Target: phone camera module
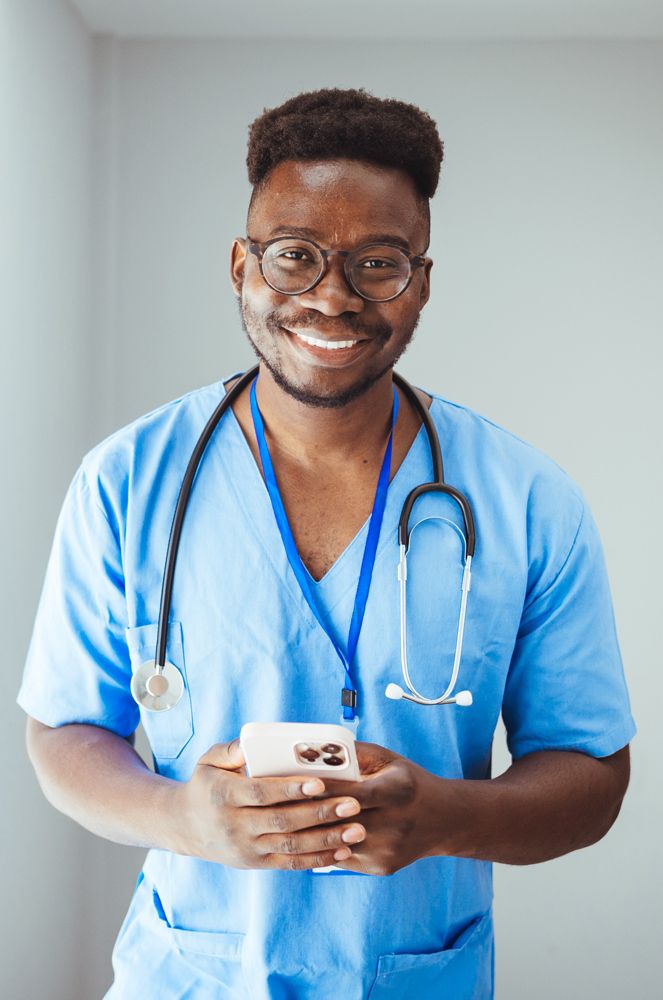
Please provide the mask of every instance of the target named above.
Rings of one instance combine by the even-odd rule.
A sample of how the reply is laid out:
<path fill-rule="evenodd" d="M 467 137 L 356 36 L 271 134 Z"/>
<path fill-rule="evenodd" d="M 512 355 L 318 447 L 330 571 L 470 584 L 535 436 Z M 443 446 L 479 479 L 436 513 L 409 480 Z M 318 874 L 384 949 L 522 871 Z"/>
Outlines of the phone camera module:
<path fill-rule="evenodd" d="M 295 747 L 296 756 L 300 762 L 314 763 L 316 761 L 320 758 L 320 752 L 309 744 L 305 743 L 298 743 Z"/>

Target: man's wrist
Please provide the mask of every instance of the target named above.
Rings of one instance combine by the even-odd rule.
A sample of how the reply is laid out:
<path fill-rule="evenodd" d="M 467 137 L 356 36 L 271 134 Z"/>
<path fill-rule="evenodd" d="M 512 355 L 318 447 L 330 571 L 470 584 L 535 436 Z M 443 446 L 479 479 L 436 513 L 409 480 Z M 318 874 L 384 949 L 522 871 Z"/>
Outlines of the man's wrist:
<path fill-rule="evenodd" d="M 154 818 L 155 828 L 155 846 L 159 849 L 166 850 L 172 853 L 181 854 L 189 853 L 184 849 L 187 810 L 185 799 L 185 783 L 159 776 L 152 789 L 151 811 Z"/>
<path fill-rule="evenodd" d="M 431 805 L 431 813 L 433 820 L 431 825 L 430 848 L 424 856 L 477 857 L 481 838 L 481 831 L 490 827 L 494 798 L 491 780 L 449 779 L 437 779 L 441 782 L 439 795 Z"/>

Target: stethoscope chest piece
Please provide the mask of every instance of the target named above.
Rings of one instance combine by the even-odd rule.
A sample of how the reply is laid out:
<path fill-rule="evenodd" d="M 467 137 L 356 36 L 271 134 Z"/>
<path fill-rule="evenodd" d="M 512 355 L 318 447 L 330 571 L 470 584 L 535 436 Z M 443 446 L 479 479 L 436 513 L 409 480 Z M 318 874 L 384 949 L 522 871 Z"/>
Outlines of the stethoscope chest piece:
<path fill-rule="evenodd" d="M 142 663 L 132 676 L 131 685 L 131 693 L 137 703 L 143 708 L 149 711 L 156 712 L 165 711 L 175 706 L 181 699 L 184 689 L 184 684 L 182 676 L 178 668 L 168 661 L 164 665 L 162 671 L 158 671 L 154 660 L 150 660 Z"/>

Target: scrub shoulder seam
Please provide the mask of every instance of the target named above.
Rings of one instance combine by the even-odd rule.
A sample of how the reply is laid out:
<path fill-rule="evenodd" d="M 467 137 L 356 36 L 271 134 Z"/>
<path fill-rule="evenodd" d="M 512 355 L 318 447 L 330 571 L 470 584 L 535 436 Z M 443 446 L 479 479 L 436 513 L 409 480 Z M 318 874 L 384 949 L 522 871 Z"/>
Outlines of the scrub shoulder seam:
<path fill-rule="evenodd" d="M 195 397 L 201 397 L 206 393 L 212 395 L 217 403 L 225 395 L 224 380 L 215 382 L 189 390 L 178 397 L 165 402 L 138 416 L 116 429 L 98 442 L 84 454 L 80 465 L 84 467 L 93 464 L 103 450 L 121 439 L 124 435 L 140 430 L 142 425 L 146 424 L 152 419 L 166 414 L 175 407 L 180 406 Z"/>
<path fill-rule="evenodd" d="M 443 406 L 447 406 L 463 413 L 487 425 L 496 431 L 521 445 L 537 456 L 552 464 L 565 478 L 579 499 L 583 499 L 580 489 L 570 475 L 555 459 L 539 448 L 507 428 L 468 406 L 449 399 L 427 389 L 423 389 L 426 393 Z"/>

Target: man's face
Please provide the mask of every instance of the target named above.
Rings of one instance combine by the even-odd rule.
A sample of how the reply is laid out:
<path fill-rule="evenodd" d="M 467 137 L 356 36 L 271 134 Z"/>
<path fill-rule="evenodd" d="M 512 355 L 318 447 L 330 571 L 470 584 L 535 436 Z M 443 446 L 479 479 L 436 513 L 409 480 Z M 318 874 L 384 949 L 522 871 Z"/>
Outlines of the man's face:
<path fill-rule="evenodd" d="M 346 281 L 343 257 L 331 256 L 325 277 L 311 290 L 291 296 L 274 291 L 261 277 L 257 256 L 249 252 L 244 238 L 234 241 L 231 253 L 231 280 L 239 301 L 243 325 L 253 348 L 280 387 L 297 399 L 311 406 L 338 407 L 363 394 L 374 382 L 392 368 L 411 340 L 421 311 L 429 296 L 429 278 L 432 261 L 427 257 L 425 267 L 415 268 L 410 285 L 400 296 L 387 302 L 364 301 Z M 328 161 L 284 161 L 273 169 L 252 208 L 248 222 L 250 239 L 261 243 L 277 236 L 307 236 L 325 249 L 353 250 L 367 243 L 388 240 L 404 246 L 409 252 L 421 254 L 426 245 L 426 221 L 412 180 L 404 171 L 343 159 Z M 310 345 L 296 332 L 326 342 L 356 340 L 354 346 L 331 350 Z"/>

